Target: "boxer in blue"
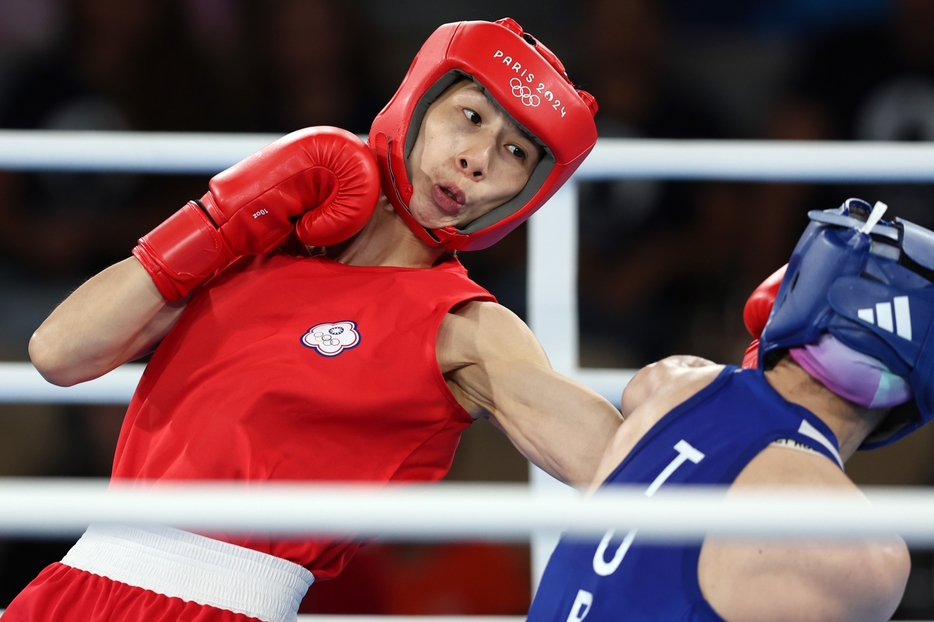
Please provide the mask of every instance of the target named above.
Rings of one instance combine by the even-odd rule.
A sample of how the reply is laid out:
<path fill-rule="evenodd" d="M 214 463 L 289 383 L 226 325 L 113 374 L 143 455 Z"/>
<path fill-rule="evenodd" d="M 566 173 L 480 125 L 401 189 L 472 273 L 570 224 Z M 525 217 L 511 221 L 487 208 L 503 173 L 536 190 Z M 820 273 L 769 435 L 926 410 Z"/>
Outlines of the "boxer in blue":
<path fill-rule="evenodd" d="M 635 377 L 623 393 L 622 410 L 626 420 L 605 453 L 594 486 L 642 485 L 650 497 L 663 485 L 729 485 L 729 492 L 766 486 L 819 487 L 861 494 L 843 471 L 843 464 L 855 451 L 887 445 L 934 418 L 934 233 L 905 220 L 880 221 L 885 206 L 851 199 L 838 209 L 810 212 L 811 223 L 797 244 L 779 288 L 756 292 L 749 304 L 771 307 L 758 343 L 757 369 L 739 369 L 689 357 L 672 357 L 644 368 Z M 528 622 L 631 621 L 712 622 L 802 620 L 887 621 L 901 600 L 910 567 L 908 550 L 901 538 L 830 543 L 739 542 L 709 537 L 701 544 L 675 545 L 641 542 L 638 535 L 608 532 L 601 541 L 563 537 L 550 560 L 529 613 Z"/>

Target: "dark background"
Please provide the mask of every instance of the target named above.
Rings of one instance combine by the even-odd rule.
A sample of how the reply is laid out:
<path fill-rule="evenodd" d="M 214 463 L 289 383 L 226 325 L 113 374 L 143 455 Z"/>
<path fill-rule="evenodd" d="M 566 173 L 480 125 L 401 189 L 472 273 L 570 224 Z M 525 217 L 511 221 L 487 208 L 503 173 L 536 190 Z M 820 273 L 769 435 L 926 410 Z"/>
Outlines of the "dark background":
<path fill-rule="evenodd" d="M 511 16 L 563 58 L 572 79 L 598 98 L 597 122 L 603 137 L 883 140 L 933 140 L 934 125 L 934 2 L 927 0 L 477 0 L 471 3 L 430 0 L 271 0 L 6 0 L 0 4 L 0 128 L 288 133 L 303 126 L 328 124 L 367 134 L 370 121 L 395 90 L 422 41 L 442 22 Z M 737 364 L 748 341 L 741 319 L 742 306 L 750 290 L 786 260 L 810 209 L 835 207 L 850 196 L 888 203 L 893 214 L 934 226 L 930 186 L 660 182 L 648 179 L 585 183 L 581 189 L 579 293 L 582 366 L 635 368 L 668 354 L 687 352 Z M 207 176 L 0 173 L 0 360 L 25 362 L 27 338 L 53 307 L 88 276 L 127 256 L 138 237 L 206 188 Z M 363 549 L 340 578 L 312 587 L 302 611 L 403 614 L 524 614 L 529 602 L 529 547 L 475 543 L 448 545 L 378 543 Z M 0 404 L 0 476 L 108 476 L 123 407 Z M 856 456 L 846 468 L 860 484 L 928 486 L 934 483 L 931 430 L 924 429 L 894 447 Z M 449 479 L 463 481 L 525 481 L 528 464 L 493 427 L 481 421 L 466 433 Z M 472 276 L 521 316 L 525 315 L 525 228 L 487 251 L 461 255 Z M 47 563 L 59 559 L 72 542 L 0 540 L 0 608 Z M 917 550 L 909 585 L 897 618 L 934 617 L 934 576 L 930 551 Z"/>

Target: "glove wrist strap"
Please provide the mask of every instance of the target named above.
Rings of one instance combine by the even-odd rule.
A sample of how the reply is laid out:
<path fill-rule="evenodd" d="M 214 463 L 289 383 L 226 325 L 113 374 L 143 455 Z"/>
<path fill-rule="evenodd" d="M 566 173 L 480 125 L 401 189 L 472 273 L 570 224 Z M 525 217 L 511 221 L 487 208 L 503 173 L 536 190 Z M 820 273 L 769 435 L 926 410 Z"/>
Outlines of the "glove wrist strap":
<path fill-rule="evenodd" d="M 139 241 L 133 252 L 150 275 L 162 295 L 169 301 L 180 299 L 205 280 L 230 263 L 235 258 L 224 242 L 213 221 L 198 201 L 190 201 Z"/>

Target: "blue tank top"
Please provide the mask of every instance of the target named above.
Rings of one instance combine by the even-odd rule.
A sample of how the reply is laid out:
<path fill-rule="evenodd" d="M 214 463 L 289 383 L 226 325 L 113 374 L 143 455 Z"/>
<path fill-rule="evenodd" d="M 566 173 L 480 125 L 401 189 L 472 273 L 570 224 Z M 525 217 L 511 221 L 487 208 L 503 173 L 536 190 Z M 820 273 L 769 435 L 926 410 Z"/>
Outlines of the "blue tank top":
<path fill-rule="evenodd" d="M 767 382 L 761 370 L 739 370 L 728 365 L 711 384 L 668 413 L 644 436 L 602 485 L 645 485 L 649 497 L 665 484 L 729 485 L 756 455 L 775 440 L 787 439 L 823 454 L 842 467 L 836 440 L 830 429 L 812 412 L 784 400 Z M 549 561 L 529 613 L 528 622 L 587 622 L 624 621 L 724 622 L 702 596 L 697 574 L 701 543 L 682 545 L 640 543 L 637 533 L 618 534 L 610 530 L 601 541 L 563 536 Z"/>

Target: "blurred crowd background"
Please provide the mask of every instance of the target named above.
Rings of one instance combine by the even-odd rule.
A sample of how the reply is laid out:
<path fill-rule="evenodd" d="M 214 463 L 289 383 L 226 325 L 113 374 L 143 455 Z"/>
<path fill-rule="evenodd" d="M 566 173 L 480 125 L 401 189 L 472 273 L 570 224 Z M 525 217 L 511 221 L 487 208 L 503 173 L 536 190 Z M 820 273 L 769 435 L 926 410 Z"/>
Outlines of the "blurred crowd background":
<path fill-rule="evenodd" d="M 442 22 L 511 16 L 563 58 L 572 79 L 598 98 L 597 124 L 603 137 L 877 140 L 934 140 L 934 3 L 929 0 L 476 0 L 470 3 L 431 0 L 0 0 L 0 129 L 68 129 L 285 133 L 305 126 L 327 124 L 366 134 L 371 120 L 396 89 L 420 44 Z M 618 180 L 583 184 L 581 192 L 579 300 L 582 366 L 633 368 L 672 353 L 691 353 L 738 365 L 749 339 L 742 324 L 742 305 L 753 287 L 785 262 L 810 210 L 834 207 L 850 196 L 887 202 L 894 214 L 934 227 L 934 193 L 928 185 L 725 183 Z M 0 173 L 0 361 L 25 361 L 28 337 L 50 310 L 85 278 L 128 255 L 137 238 L 206 188 L 207 175 Z M 421 614 L 524 614 L 530 598 L 528 546 L 476 543 L 429 545 L 378 542 L 364 548 L 342 577 L 311 588 L 303 612 Z M 0 476 L 106 477 L 109 472 L 123 407 L 0 404 Z M 888 449 L 855 457 L 847 470 L 859 484 L 934 485 L 931 430 L 925 430 Z M 466 434 L 449 479 L 463 481 L 525 481 L 528 464 L 492 426 L 480 421 Z M 521 316 L 525 316 L 525 233 L 522 228 L 489 250 L 461 255 L 472 276 Z M 60 558 L 72 542 L 0 540 L 0 608 L 45 565 Z M 931 551 L 917 550 L 909 586 L 896 618 L 934 617 L 934 566 Z"/>

